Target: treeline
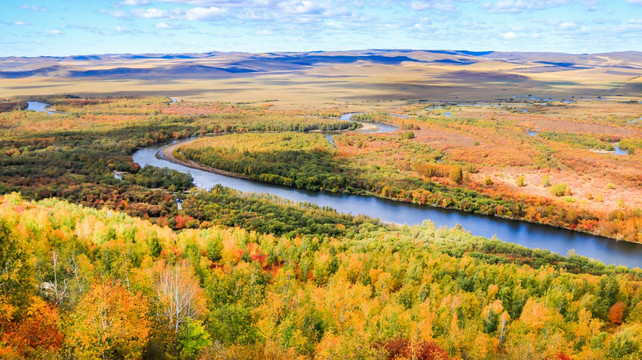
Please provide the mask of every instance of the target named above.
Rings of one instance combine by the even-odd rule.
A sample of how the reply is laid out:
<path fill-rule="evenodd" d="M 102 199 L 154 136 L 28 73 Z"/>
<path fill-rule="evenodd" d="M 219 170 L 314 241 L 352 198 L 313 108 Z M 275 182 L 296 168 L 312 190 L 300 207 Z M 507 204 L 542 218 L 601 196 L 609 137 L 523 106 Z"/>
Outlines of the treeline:
<path fill-rule="evenodd" d="M 0 99 L 0 113 L 3 112 L 14 111 L 19 110 L 23 110 L 27 109 L 28 105 L 26 101 L 1 101 Z"/>
<path fill-rule="evenodd" d="M 213 224 L 232 227 L 237 226 L 242 228 L 291 238 L 297 235 L 310 235 L 322 238 L 354 235 L 364 226 L 374 226 L 377 222 L 364 217 L 355 217 L 338 213 L 332 209 L 319 207 L 315 205 L 295 203 L 265 194 L 248 194 L 218 185 L 209 191 L 200 191 L 187 197 L 182 204 L 182 213 L 197 220 L 201 227 L 208 227 Z"/>
<path fill-rule="evenodd" d="M 162 188 L 167 189 L 170 191 L 185 191 L 190 189 L 193 185 L 193 177 L 189 174 L 185 174 L 175 170 L 167 168 L 160 168 L 148 165 L 133 174 L 123 174 L 122 178 L 135 184 L 149 188 Z"/>
<path fill-rule="evenodd" d="M 381 123 L 387 123 L 391 121 L 393 117 L 389 113 L 385 112 L 370 112 L 366 113 L 357 113 L 352 115 L 350 119 L 354 121 L 370 122 Z"/>
<path fill-rule="evenodd" d="M 401 357 L 424 359 L 636 359 L 642 356 L 642 273 L 581 260 L 599 276 L 583 272 L 575 274 L 547 263 L 558 256 L 474 237 L 460 230 L 435 229 L 430 223 L 420 227 L 386 228 L 374 224 L 360 227 L 350 235 L 321 240 L 314 236 L 282 237 L 234 228 L 213 227 L 176 232 L 117 212 L 85 208 L 49 198 L 38 203 L 23 201 L 17 194 L 0 197 L 0 280 L 0 355 L 3 359 L 36 358 L 87 359 L 104 358 L 185 359 L 296 358 L 397 359 Z M 542 263 L 525 266 L 514 263 L 510 257 L 527 258 L 534 254 Z M 496 255 L 483 254 L 488 249 Z"/>
<path fill-rule="evenodd" d="M 329 145 L 322 136 L 317 134 L 309 135 L 287 134 L 264 134 L 228 135 L 216 137 L 177 148 L 173 154 L 178 160 L 191 160 L 210 167 L 231 172 L 264 182 L 316 191 L 323 190 L 333 192 L 351 191 L 352 185 L 347 176 L 341 173 L 339 164 L 333 157 L 333 153 L 326 149 Z"/>
<path fill-rule="evenodd" d="M 567 133 L 552 131 L 545 131 L 537 133 L 537 136 L 544 139 L 566 143 L 573 146 L 589 149 L 595 149 L 599 150 L 612 151 L 614 150 L 613 146 L 609 141 L 601 139 L 591 134 Z M 607 140 L 613 141 L 613 139 L 609 139 Z"/>
<path fill-rule="evenodd" d="M 297 151 L 293 150 L 249 153 L 231 153 L 223 149 L 217 148 L 193 149 L 176 149 L 175 157 L 182 160 L 192 160 L 210 167 L 240 174 L 259 181 L 280 185 L 316 191 L 322 190 L 334 192 L 341 192 L 348 187 L 349 183 L 344 175 L 327 170 L 335 168 L 335 163 L 331 155 L 325 151 Z"/>

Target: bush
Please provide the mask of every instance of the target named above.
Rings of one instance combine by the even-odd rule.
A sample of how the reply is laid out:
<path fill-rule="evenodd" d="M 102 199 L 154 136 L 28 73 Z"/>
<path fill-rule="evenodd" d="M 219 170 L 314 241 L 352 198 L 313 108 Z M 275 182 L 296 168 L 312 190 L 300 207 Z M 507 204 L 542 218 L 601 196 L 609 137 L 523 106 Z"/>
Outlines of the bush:
<path fill-rule="evenodd" d="M 517 177 L 516 184 L 520 187 L 522 187 L 526 186 L 525 179 L 524 175 L 521 175 Z"/>
<path fill-rule="evenodd" d="M 466 164 L 465 169 L 467 172 L 472 173 L 478 173 L 479 171 L 476 164 Z"/>
<path fill-rule="evenodd" d="M 571 195 L 571 191 L 569 186 L 567 184 L 563 183 L 559 183 L 552 186 L 550 190 L 551 194 L 558 197 L 566 195 Z"/>
<path fill-rule="evenodd" d="M 454 166 L 450 171 L 450 172 L 449 176 L 452 181 L 458 184 L 461 184 L 463 180 L 463 175 L 462 168 L 459 166 Z"/>
<path fill-rule="evenodd" d="M 545 175 L 542 179 L 542 185 L 546 187 L 548 187 L 552 184 L 550 182 L 550 177 L 547 175 Z"/>

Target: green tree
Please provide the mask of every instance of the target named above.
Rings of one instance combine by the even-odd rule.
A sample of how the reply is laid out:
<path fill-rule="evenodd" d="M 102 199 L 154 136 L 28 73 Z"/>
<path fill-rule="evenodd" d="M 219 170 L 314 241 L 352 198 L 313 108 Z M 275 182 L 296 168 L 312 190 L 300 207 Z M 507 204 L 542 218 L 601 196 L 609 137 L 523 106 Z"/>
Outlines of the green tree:
<path fill-rule="evenodd" d="M 209 333 L 207 333 L 201 321 L 198 320 L 188 319 L 184 324 L 179 335 L 178 341 L 181 359 L 196 359 L 200 351 L 210 346 L 212 343 Z"/>
<path fill-rule="evenodd" d="M 26 305 L 29 297 L 35 287 L 35 281 L 25 245 L 18 237 L 14 235 L 9 225 L 6 220 L 0 218 L 0 298 L 12 305 L 20 307 Z"/>

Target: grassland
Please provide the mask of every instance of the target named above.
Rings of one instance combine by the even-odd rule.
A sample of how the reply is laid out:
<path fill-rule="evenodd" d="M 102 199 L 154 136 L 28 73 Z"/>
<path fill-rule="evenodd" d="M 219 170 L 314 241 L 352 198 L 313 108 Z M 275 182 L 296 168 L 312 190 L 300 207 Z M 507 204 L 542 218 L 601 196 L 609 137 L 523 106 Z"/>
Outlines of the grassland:
<path fill-rule="evenodd" d="M 640 115 L 640 104 L 631 102 L 609 102 L 597 107 L 595 101 L 560 102 L 527 100 L 481 106 L 477 104 L 446 105 L 442 104 L 419 104 L 401 107 L 386 107 L 391 112 L 376 112 L 360 115 L 360 119 L 394 124 L 399 128 L 396 132 L 373 134 L 351 132 L 333 136 L 336 148 L 325 143 L 320 135 L 245 134 L 205 138 L 177 148 L 173 154 L 181 160 L 189 161 L 267 182 L 307 189 L 357 193 L 524 220 L 572 229 L 635 242 L 642 242 L 642 160 L 640 150 L 632 148 L 629 153 L 621 154 L 598 150 L 617 146 L 619 141 L 637 143 L 642 136 L 642 129 L 635 121 Z"/>
<path fill-rule="evenodd" d="M 487 100 L 506 99 L 516 95 L 539 94 L 564 98 L 596 97 L 624 99 L 642 94 L 642 56 L 636 52 L 595 55 L 496 53 L 481 55 L 452 52 L 418 51 L 373 51 L 266 54 L 199 54 L 185 59 L 150 57 L 141 59 L 123 56 L 99 56 L 92 60 L 73 58 L 0 58 L 0 63 L 15 72 L 6 71 L 0 77 L 0 90 L 4 96 L 73 95 L 94 97 L 115 96 L 170 96 L 197 101 L 254 102 L 271 99 L 277 107 L 284 109 L 317 109 L 348 105 L 357 110 L 380 103 L 402 105 L 424 100 L 435 101 Z M 49 73 L 20 77 L 19 69 L 34 69 L 54 67 Z M 541 64 L 542 59 L 555 63 L 573 64 L 565 67 Z M 129 73 L 122 73 L 122 69 L 129 69 Z"/>

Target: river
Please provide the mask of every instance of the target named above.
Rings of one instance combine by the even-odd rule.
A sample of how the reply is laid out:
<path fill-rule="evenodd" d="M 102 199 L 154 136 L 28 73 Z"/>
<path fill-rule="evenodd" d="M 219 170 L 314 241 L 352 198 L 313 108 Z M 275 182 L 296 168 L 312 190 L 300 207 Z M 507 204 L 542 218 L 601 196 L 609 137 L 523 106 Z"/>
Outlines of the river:
<path fill-rule="evenodd" d="M 209 189 L 218 184 L 244 192 L 265 193 L 300 202 L 306 202 L 333 208 L 340 212 L 356 215 L 360 214 L 379 219 L 384 222 L 414 225 L 429 220 L 439 227 L 453 227 L 458 224 L 475 235 L 489 238 L 495 236 L 501 240 L 522 245 L 526 247 L 544 249 L 564 255 L 573 250 L 578 254 L 601 261 L 607 264 L 622 265 L 630 267 L 642 267 L 642 245 L 614 240 L 547 226 L 475 214 L 460 211 L 428 207 L 367 196 L 314 192 L 225 176 L 173 163 L 163 158 L 158 151 L 169 144 L 165 144 L 138 150 L 132 155 L 134 162 L 141 166 L 150 165 L 169 168 L 192 175 L 196 186 L 203 189 Z"/>
<path fill-rule="evenodd" d="M 384 222 L 414 225 L 429 220 L 439 227 L 453 227 L 459 224 L 472 234 L 489 238 L 495 236 L 501 240 L 522 245 L 526 247 L 544 249 L 564 255 L 573 250 L 578 254 L 610 264 L 632 267 L 642 267 L 642 245 L 619 241 L 546 226 L 446 209 L 435 208 L 365 196 L 314 192 L 225 176 L 176 164 L 162 158 L 159 149 L 178 141 L 137 150 L 132 156 L 134 162 L 141 166 L 150 165 L 169 168 L 192 175 L 196 186 L 203 189 L 209 189 L 218 184 L 244 192 L 267 193 L 295 201 L 312 203 L 321 206 L 328 206 L 340 212 L 356 215 L 360 214 L 379 219 Z M 397 127 L 384 124 L 366 123 L 378 127 L 363 133 L 393 132 Z M 41 111 L 50 114 L 56 113 L 46 109 L 48 104 L 37 102 L 28 102 L 28 110 Z M 350 120 L 351 113 L 341 115 L 341 120 Z M 332 142 L 332 135 L 328 133 L 324 135 Z"/>

